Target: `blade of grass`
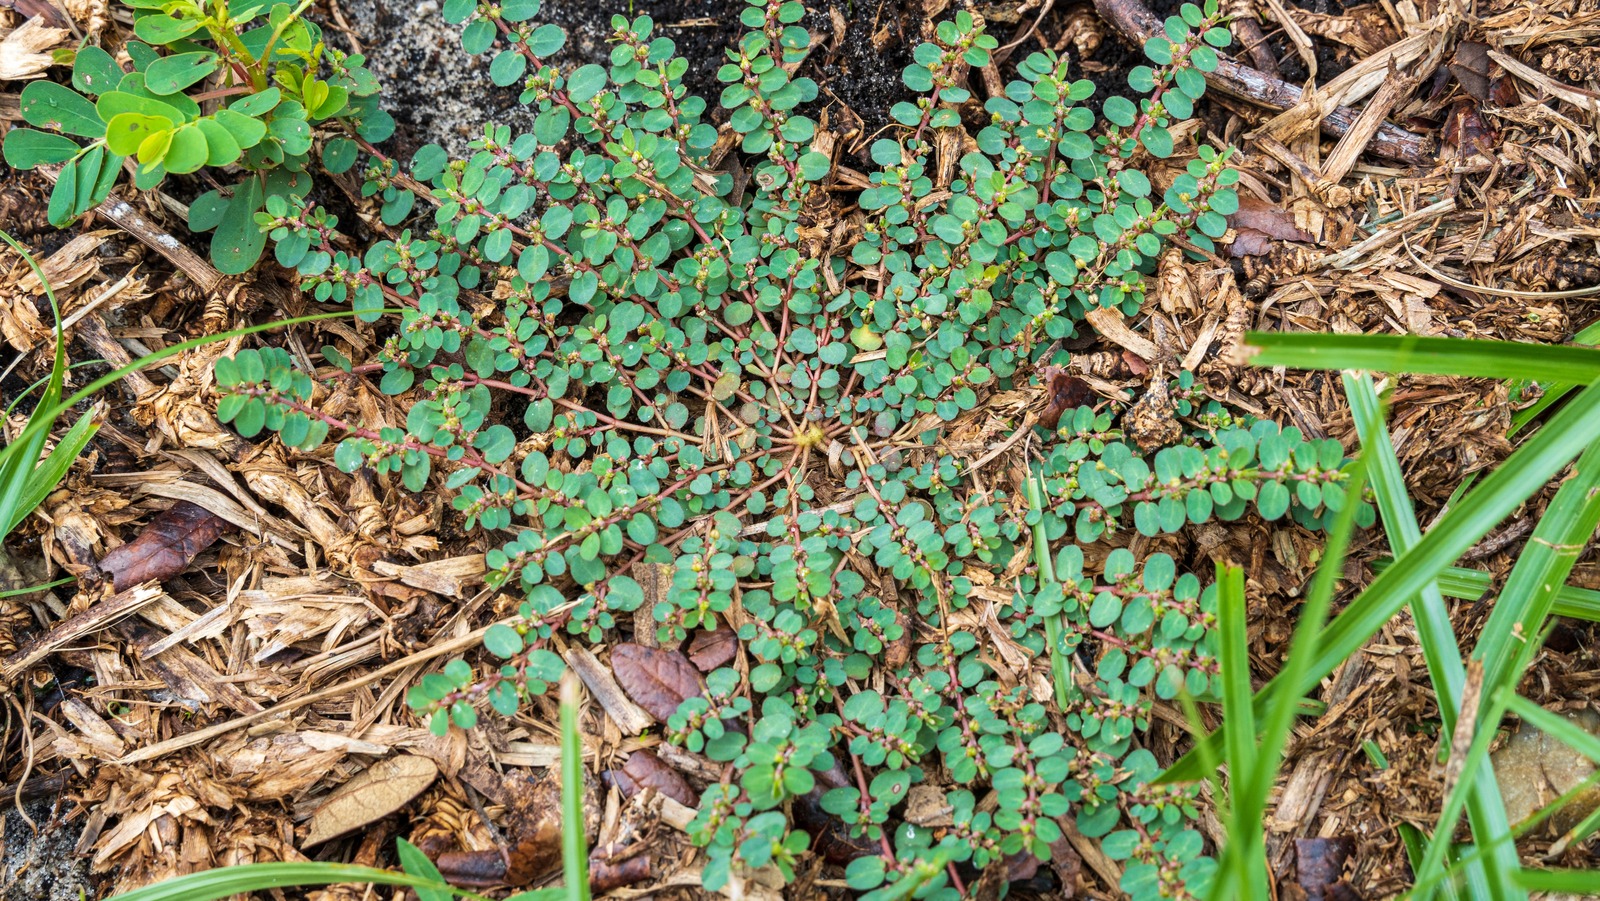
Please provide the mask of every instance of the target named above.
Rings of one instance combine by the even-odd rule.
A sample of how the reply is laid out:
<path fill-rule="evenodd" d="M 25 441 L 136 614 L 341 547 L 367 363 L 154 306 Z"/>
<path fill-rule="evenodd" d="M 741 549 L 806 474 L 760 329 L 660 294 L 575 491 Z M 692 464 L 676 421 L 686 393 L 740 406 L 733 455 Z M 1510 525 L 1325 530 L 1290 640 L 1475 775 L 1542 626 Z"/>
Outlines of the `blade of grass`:
<path fill-rule="evenodd" d="M 1033 546 L 1041 594 L 1059 595 L 1059 587 L 1054 572 L 1049 540 L 1043 525 L 1042 475 L 1030 475 L 1027 485 L 1027 493 L 1033 524 Z M 1061 649 L 1063 626 L 1059 607 L 1053 612 L 1044 616 L 1054 692 L 1058 708 L 1071 698 L 1072 685 L 1066 656 Z"/>
<path fill-rule="evenodd" d="M 220 868 L 186 875 L 116 896 L 111 901 L 212 901 L 243 893 L 280 888 L 348 883 L 401 886 L 441 891 L 472 901 L 490 901 L 485 896 L 420 877 L 370 867 L 322 862 L 299 862 L 295 863 L 260 863 Z"/>
<path fill-rule="evenodd" d="M 1440 574 L 1437 583 L 1444 596 L 1451 598 L 1476 601 L 1483 597 L 1492 587 L 1494 579 L 1488 572 L 1460 567 L 1451 567 Z M 1555 594 L 1550 615 L 1590 621 L 1600 621 L 1600 591 L 1563 585 Z M 1375 573 L 1380 572 L 1392 565 L 1392 558 L 1379 558 L 1371 564 Z"/>
<path fill-rule="evenodd" d="M 1343 381 L 1364 456 L 1371 470 L 1371 484 L 1388 540 L 1397 557 L 1403 557 L 1423 539 L 1393 444 L 1383 420 L 1382 405 L 1369 375 L 1345 372 Z M 1443 595 L 1434 581 L 1427 582 L 1410 607 L 1439 709 L 1443 735 L 1454 735 L 1466 674 Z M 1467 801 L 1468 815 L 1475 835 L 1498 835 L 1510 830 L 1505 808 L 1491 770 L 1480 774 Z M 1495 897 L 1520 897 L 1509 875 L 1520 865 L 1513 846 L 1486 856 L 1480 866 L 1469 868 L 1468 875 L 1480 894 L 1486 892 Z"/>
<path fill-rule="evenodd" d="M 1506 710 L 1527 704 L 1514 695 L 1514 687 L 1548 632 L 1546 622 L 1556 592 L 1564 582 L 1577 558 L 1600 524 L 1600 447 L 1590 447 L 1580 458 L 1572 476 L 1564 482 L 1546 510 L 1512 572 L 1474 654 L 1485 666 L 1485 692 L 1496 701 L 1480 715 L 1467 769 L 1447 800 L 1434 839 L 1418 872 L 1419 882 L 1429 878 L 1444 861 L 1448 836 L 1460 816 L 1465 797 L 1488 755 L 1488 739 L 1494 735 Z M 1542 438 L 1557 425 L 1555 419 L 1533 439 Z M 1419 889 L 1417 897 L 1425 901 L 1430 895 Z M 1537 633 L 1538 641 L 1527 640 Z"/>
<path fill-rule="evenodd" d="M 1381 574 L 1345 610 L 1328 624 L 1317 646 L 1315 657 L 1295 683 L 1277 676 L 1256 695 L 1258 714 L 1286 693 L 1298 699 L 1359 648 L 1421 590 L 1543 485 L 1583 448 L 1600 437 L 1600 387 L 1590 386 L 1553 417 L 1549 425 L 1534 435 L 1452 511 L 1441 518 L 1414 549 Z M 1159 778 L 1161 782 L 1193 781 L 1205 775 L 1198 769 L 1196 752 L 1192 750 Z"/>
<path fill-rule="evenodd" d="M 1507 712 L 1515 714 L 1526 723 L 1557 739 L 1567 746 L 1600 764 L 1600 739 L 1569 720 L 1547 710 L 1520 696 L 1511 695 L 1507 703 Z"/>
<path fill-rule="evenodd" d="M 1240 869 L 1235 888 L 1245 891 L 1245 898 L 1268 897 L 1266 832 L 1260 827 L 1267 817 L 1267 807 L 1299 705 L 1291 695 L 1268 704 L 1264 718 L 1255 716 L 1250 702 L 1250 666 L 1243 643 L 1243 608 L 1245 604 L 1245 578 L 1235 569 L 1230 583 L 1223 581 L 1221 567 L 1218 571 L 1219 606 L 1234 593 L 1238 612 L 1234 674 L 1226 674 L 1230 664 L 1222 658 L 1223 688 L 1233 694 L 1231 712 L 1224 706 L 1222 728 L 1229 729 L 1229 720 L 1238 717 L 1233 730 L 1246 734 L 1229 740 L 1229 772 L 1234 782 L 1229 829 L 1249 832 L 1246 850 L 1233 858 Z M 1354 527 L 1358 504 L 1346 504 L 1334 519 L 1312 582 L 1278 676 L 1292 685 L 1298 682 L 1317 646 L 1317 635 L 1328 617 Z M 1349 498 L 1360 498 L 1366 483 L 1366 458 L 1361 458 L 1349 470 Z M 1261 745 L 1253 742 L 1258 718 L 1261 722 Z M 1229 898 L 1229 891 L 1213 891 L 1212 898 Z M 1223 859 L 1233 854 L 1231 841 Z"/>
<path fill-rule="evenodd" d="M 1486 693 L 1503 687 L 1514 688 L 1525 665 L 1516 665 L 1527 643 L 1525 639 L 1539 631 L 1550 614 L 1559 588 L 1565 583 L 1578 556 L 1600 526 L 1600 456 L 1600 451 L 1592 447 L 1580 457 L 1571 477 L 1558 490 L 1523 549 L 1483 629 L 1473 656 L 1483 661 Z M 1480 723 L 1480 727 L 1494 728 L 1495 723 Z"/>
<path fill-rule="evenodd" d="M 25 453 L 24 443 L 36 439 L 40 446 L 48 435 L 49 424 L 74 405 L 113 384 L 129 373 L 152 367 L 167 359 L 204 345 L 294 325 L 358 315 L 355 310 L 342 310 L 337 312 L 314 314 L 244 327 L 213 335 L 202 336 L 174 344 L 124 365 L 95 379 L 72 395 L 51 406 L 41 414 L 37 410 L 25 428 L 12 443 L 0 449 L 0 480 L 4 474 L 17 458 L 37 459 L 37 450 L 32 458 Z M 387 308 L 376 312 L 395 313 L 404 311 L 394 308 Z"/>
<path fill-rule="evenodd" d="M 4 591 L 0 591 L 0 599 L 37 593 L 74 582 L 75 577 L 68 577 L 41 584 Z"/>
<path fill-rule="evenodd" d="M 1312 333 L 1250 333 L 1245 336 L 1245 352 L 1257 351 L 1249 360 L 1252 365 L 1327 370 L 1362 370 L 1494 378 L 1543 380 L 1588 385 L 1600 378 L 1600 350 L 1584 347 L 1540 345 L 1512 342 L 1383 335 L 1343 335 Z"/>
<path fill-rule="evenodd" d="M 1580 458 L 1571 477 L 1564 482 L 1546 510 L 1512 572 L 1473 654 L 1484 663 L 1484 692 L 1495 701 L 1480 712 L 1466 770 L 1446 801 L 1433 842 L 1417 874 L 1420 887 L 1444 862 L 1451 833 L 1471 788 L 1480 778 L 1493 778 L 1493 773 L 1479 775 L 1488 760 L 1488 739 L 1495 735 L 1506 711 L 1524 703 L 1514 694 L 1514 688 L 1548 633 L 1547 620 L 1557 592 L 1600 523 L 1600 447 L 1590 447 Z M 1478 832 L 1474 833 L 1482 842 L 1503 832 Z M 1431 895 L 1419 887 L 1416 896 L 1424 901 Z M 1536 437 L 1541 437 L 1556 425 L 1554 421 Z"/>
<path fill-rule="evenodd" d="M 563 818 L 566 826 L 562 831 L 562 854 L 565 889 L 563 897 L 569 901 L 590 901 L 590 889 L 587 865 L 588 857 L 583 800 L 584 795 L 582 745 L 577 723 L 578 709 L 578 679 L 569 671 L 562 678 L 560 690 L 560 716 L 562 755 L 561 766 Z"/>
<path fill-rule="evenodd" d="M 55 324 L 53 331 L 54 353 L 51 371 L 42 396 L 29 418 L 29 424 L 0 457 L 0 523 L 6 526 L 0 537 L 4 537 L 33 508 L 24 506 L 25 497 L 33 493 L 36 483 L 34 478 L 48 435 L 60 413 L 51 409 L 57 405 L 64 385 L 66 358 L 59 306 L 51 284 L 32 255 L 27 249 L 6 232 L 0 230 L 0 237 L 20 255 L 39 279 L 50 304 Z"/>
<path fill-rule="evenodd" d="M 82 416 L 58 442 L 56 446 L 29 475 L 15 507 L 7 511 L 7 518 L 0 520 L 0 535 L 7 535 L 59 485 L 88 442 L 99 429 L 91 416 Z"/>
<path fill-rule="evenodd" d="M 1600 882 L 1600 878 L 1594 870 L 1564 869 L 1530 869 L 1522 869 L 1517 875 L 1518 882 L 1525 890 L 1536 891 L 1569 893 L 1581 896 L 1592 896 Z"/>
<path fill-rule="evenodd" d="M 1511 427 L 1508 431 L 1508 437 L 1514 435 L 1539 416 L 1547 409 L 1566 396 L 1578 386 L 1567 383 L 1549 383 L 1541 386 L 1545 391 L 1538 400 L 1528 407 L 1513 413 Z M 1592 346 L 1600 343 L 1600 320 L 1584 328 L 1571 339 L 1571 344 L 1583 346 Z M 1520 397 L 1530 384 L 1536 384 L 1533 380 L 1523 379 L 1508 385 L 1508 390 L 1513 399 Z"/>
<path fill-rule="evenodd" d="M 1230 780 L 1227 828 L 1228 842 L 1219 861 L 1219 881 L 1213 888 L 1211 897 L 1267 897 L 1269 890 L 1266 878 L 1265 835 L 1251 805 L 1252 772 L 1257 761 L 1256 723 L 1251 701 L 1250 667 L 1246 626 L 1247 609 L 1242 568 L 1217 562 L 1219 660 L 1222 691 L 1224 754 Z"/>

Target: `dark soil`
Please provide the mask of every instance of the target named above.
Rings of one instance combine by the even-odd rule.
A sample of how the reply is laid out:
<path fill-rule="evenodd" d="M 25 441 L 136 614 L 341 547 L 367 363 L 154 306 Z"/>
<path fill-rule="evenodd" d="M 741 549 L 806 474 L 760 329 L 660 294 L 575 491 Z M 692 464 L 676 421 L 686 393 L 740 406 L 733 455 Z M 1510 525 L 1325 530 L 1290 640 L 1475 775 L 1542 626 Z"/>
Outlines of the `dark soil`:
<path fill-rule="evenodd" d="M 459 47 L 459 29 L 443 21 L 436 0 L 347 0 L 341 7 L 358 42 L 384 89 L 384 104 L 399 124 L 391 146 L 401 159 L 426 142 L 439 142 L 453 153 L 461 153 L 487 122 L 509 125 L 515 131 L 530 129 L 533 113 L 518 101 L 519 89 L 496 87 L 488 77 L 488 57 L 470 58 Z M 920 0 L 844 0 L 826 5 L 811 0 L 803 25 L 814 35 L 814 48 L 799 73 L 819 83 L 819 98 L 804 112 L 817 119 L 825 116 L 836 133 L 870 136 L 888 124 L 891 105 L 913 97 L 900 80 L 914 49 L 933 28 Z M 568 32 L 567 44 L 555 61 L 566 68 L 589 63 L 608 65 L 612 16 L 650 15 L 658 34 L 672 39 L 691 65 L 684 81 L 690 92 L 706 98 L 714 121 L 726 118 L 717 101 L 723 88 L 715 73 L 746 29 L 738 20 L 745 0 L 602 0 L 590 3 L 554 0 L 543 7 L 538 20 L 559 25 Z M 1092 12 L 1091 2 L 1057 3 L 1034 30 L 1032 12 L 1017 20 L 1014 3 L 977 3 L 1003 47 L 1020 39 L 1000 68 L 1002 78 L 1012 78 L 1016 61 L 1056 43 L 1070 18 Z M 1075 60 L 1080 71 L 1101 87 L 1089 104 L 1095 109 L 1106 95 L 1125 92 L 1127 70 L 1145 62 L 1140 49 L 1107 32 L 1087 57 Z M 1292 79 L 1299 64 L 1286 40 L 1278 33 L 1270 38 Z M 1155 0 L 1151 8 L 1163 15 L 1177 11 L 1177 0 Z M 1324 61 L 1322 73 L 1339 70 L 1336 59 Z M 948 17 L 958 5 L 953 2 L 937 18 Z M 1328 0 L 1307 0 L 1308 7 Z"/>
<path fill-rule="evenodd" d="M 0 901 L 76 901 L 97 896 L 88 871 L 88 860 L 75 855 L 75 847 L 80 831 L 76 824 L 68 824 L 58 818 L 62 812 L 48 803 L 37 803 L 29 806 L 28 813 L 38 827 L 37 833 L 14 809 L 3 814 L 3 836 L 0 840 Z M 63 801 L 60 805 L 63 809 L 69 805 Z"/>

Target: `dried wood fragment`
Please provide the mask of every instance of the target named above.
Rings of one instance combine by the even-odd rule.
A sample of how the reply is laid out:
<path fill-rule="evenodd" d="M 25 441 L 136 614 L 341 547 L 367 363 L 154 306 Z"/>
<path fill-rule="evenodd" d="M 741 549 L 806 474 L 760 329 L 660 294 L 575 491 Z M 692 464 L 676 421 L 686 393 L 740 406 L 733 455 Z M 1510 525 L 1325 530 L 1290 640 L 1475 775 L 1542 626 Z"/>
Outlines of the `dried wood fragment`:
<path fill-rule="evenodd" d="M 381 575 L 398 580 L 403 584 L 422 589 L 446 597 L 458 598 L 463 597 L 467 586 L 482 582 L 487 571 L 483 554 L 471 554 L 407 566 L 381 560 L 375 562 L 372 567 L 373 571 Z"/>
<path fill-rule="evenodd" d="M 1305 96 L 1302 90 L 1230 59 L 1221 58 L 1217 70 L 1206 74 L 1206 83 L 1220 92 L 1274 109 L 1287 110 L 1301 103 Z M 1096 0 L 1095 8 L 1122 33 L 1141 46 L 1146 39 L 1162 30 L 1162 22 L 1139 0 Z M 1381 156 L 1413 164 L 1422 164 L 1431 161 L 1432 147 L 1429 139 L 1385 122 L 1374 137 L 1368 149 Z M 1319 123 L 1322 132 L 1338 137 L 1350 131 L 1359 114 L 1348 108 L 1338 107 L 1328 111 Z"/>
<path fill-rule="evenodd" d="M 631 736 L 640 734 L 656 722 L 653 717 L 627 697 L 610 672 L 589 650 L 581 647 L 572 647 L 567 650 L 564 656 L 568 664 L 574 670 L 622 733 Z"/>
<path fill-rule="evenodd" d="M 31 641 L 0 665 L 0 684 L 9 684 L 32 666 L 49 655 L 86 636 L 104 629 L 165 595 L 159 587 L 140 585 L 95 603 L 91 608 L 60 623 L 49 632 Z"/>
<path fill-rule="evenodd" d="M 1087 319 L 1097 332 L 1114 343 L 1132 352 L 1146 361 L 1156 361 L 1160 353 L 1154 342 L 1130 328 L 1120 310 L 1109 308 L 1099 308 L 1086 314 Z"/>

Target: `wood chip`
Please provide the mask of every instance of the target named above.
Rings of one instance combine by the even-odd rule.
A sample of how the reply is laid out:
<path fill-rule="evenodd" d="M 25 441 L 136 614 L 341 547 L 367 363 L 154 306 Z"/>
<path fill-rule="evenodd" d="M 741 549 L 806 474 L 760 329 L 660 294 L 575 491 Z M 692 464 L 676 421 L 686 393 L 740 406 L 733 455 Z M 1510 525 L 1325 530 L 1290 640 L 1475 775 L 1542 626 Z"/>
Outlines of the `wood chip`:
<path fill-rule="evenodd" d="M 573 646 L 565 652 L 564 657 L 569 665 L 577 674 L 624 735 L 633 736 L 641 733 L 656 723 L 655 719 L 626 696 L 610 672 L 588 649 Z"/>

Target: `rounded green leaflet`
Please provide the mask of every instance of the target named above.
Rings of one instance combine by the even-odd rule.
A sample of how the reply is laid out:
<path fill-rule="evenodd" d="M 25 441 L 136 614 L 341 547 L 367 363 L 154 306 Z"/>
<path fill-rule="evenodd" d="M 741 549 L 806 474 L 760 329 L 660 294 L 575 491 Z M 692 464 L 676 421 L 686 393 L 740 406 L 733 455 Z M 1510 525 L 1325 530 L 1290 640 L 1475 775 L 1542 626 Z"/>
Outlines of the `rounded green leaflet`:
<path fill-rule="evenodd" d="M 50 81 L 39 80 L 30 83 L 23 89 L 19 98 L 19 109 L 25 121 L 32 125 L 78 136 L 95 138 L 105 134 L 105 124 L 97 112 L 93 103 L 75 91 Z"/>
<path fill-rule="evenodd" d="M 235 189 L 234 195 L 218 223 L 211 245 L 211 257 L 218 270 L 226 274 L 241 274 L 253 267 L 264 249 L 266 236 L 255 224 L 254 215 L 260 208 L 264 197 L 260 177 L 248 174 Z"/>
<path fill-rule="evenodd" d="M 114 89 L 125 74 L 108 52 L 98 46 L 88 45 L 79 49 L 74 60 L 72 79 L 73 87 L 82 92 L 98 95 Z"/>
<path fill-rule="evenodd" d="M 39 166 L 64 162 L 76 156 L 82 149 L 76 142 L 63 135 L 23 128 L 14 128 L 5 136 L 3 153 L 6 163 L 14 168 L 26 170 Z"/>
<path fill-rule="evenodd" d="M 513 47 L 501 51 L 496 55 L 490 66 L 490 72 L 491 80 L 498 86 L 509 86 L 523 77 L 527 68 L 527 59 Z"/>
<path fill-rule="evenodd" d="M 526 43 L 527 48 L 533 56 L 542 58 L 551 56 L 559 52 L 565 44 L 566 36 L 565 32 L 557 26 L 549 24 L 544 24 L 535 29 L 529 37 Z M 509 9 L 509 4 L 501 9 Z"/>
<path fill-rule="evenodd" d="M 506 0 L 500 7 L 501 17 L 507 21 L 514 22 L 521 22 L 532 18 L 538 14 L 541 5 L 540 0 Z M 453 3 L 447 4 L 447 15 L 453 13 L 456 9 L 464 7 L 469 13 L 472 7 L 470 3 Z M 450 21 L 460 21 L 465 18 L 465 14 L 454 13 L 462 17 Z"/>
<path fill-rule="evenodd" d="M 162 100 L 124 91 L 113 91 L 101 95 L 96 102 L 96 112 L 108 125 L 117 116 L 124 113 L 134 113 L 166 120 L 169 125 L 176 125 L 186 121 L 190 118 L 175 106 Z"/>
<path fill-rule="evenodd" d="M 177 41 L 192 34 L 201 28 L 202 22 L 196 18 L 178 19 L 165 14 L 152 14 L 136 17 L 134 24 L 134 33 L 141 40 L 153 45 L 163 45 Z"/>
<path fill-rule="evenodd" d="M 154 94 L 161 95 L 175 94 L 205 78 L 215 71 L 219 64 L 217 54 L 207 51 L 191 51 L 161 58 L 151 63 L 145 71 L 145 87 Z"/>
<path fill-rule="evenodd" d="M 355 163 L 359 153 L 359 146 L 353 141 L 347 138 L 333 138 L 324 144 L 322 156 L 323 166 L 336 175 L 348 171 Z"/>
<path fill-rule="evenodd" d="M 1262 517 L 1270 521 L 1280 519 L 1288 510 L 1291 498 L 1289 490 L 1282 482 L 1270 481 L 1261 485 L 1256 500 L 1258 510 Z"/>
<path fill-rule="evenodd" d="M 274 109 L 281 102 L 281 91 L 275 87 L 270 87 L 265 90 L 244 96 L 240 99 L 233 101 L 227 108 L 237 114 L 245 116 L 258 117 Z"/>
<path fill-rule="evenodd" d="M 223 166 L 231 164 L 240 158 L 242 151 L 237 141 L 225 127 L 214 119 L 209 117 L 198 120 L 195 125 L 206 141 L 207 154 L 206 165 L 215 166 Z"/>
<path fill-rule="evenodd" d="M 168 132 L 172 127 L 173 123 L 165 119 L 137 113 L 119 113 L 108 122 L 106 136 L 106 146 L 114 153 L 124 156 L 131 156 L 138 152 L 144 141 L 154 134 Z"/>
<path fill-rule="evenodd" d="M 207 164 L 209 150 L 206 135 L 196 123 L 181 126 L 171 132 L 171 138 L 163 158 L 163 164 L 170 172 L 184 174 L 195 171 Z"/>
<path fill-rule="evenodd" d="M 1154 156 L 1163 159 L 1170 157 L 1175 147 L 1170 133 L 1167 129 L 1153 125 L 1147 125 L 1139 134 L 1140 143 Z"/>

